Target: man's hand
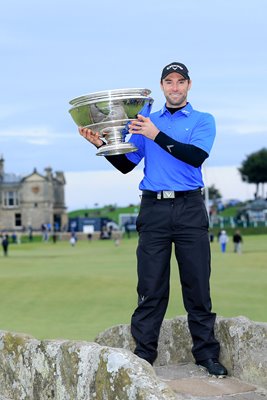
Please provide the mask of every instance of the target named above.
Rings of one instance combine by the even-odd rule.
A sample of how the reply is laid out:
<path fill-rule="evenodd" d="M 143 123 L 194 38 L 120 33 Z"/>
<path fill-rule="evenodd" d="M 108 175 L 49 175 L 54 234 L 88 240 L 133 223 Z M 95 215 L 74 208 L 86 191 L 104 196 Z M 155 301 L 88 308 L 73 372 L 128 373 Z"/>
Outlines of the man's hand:
<path fill-rule="evenodd" d="M 100 135 L 99 132 L 95 132 L 95 134 L 91 129 L 84 127 L 79 127 L 78 129 L 80 134 L 87 140 L 98 148 L 98 147 L 102 146 L 104 142 L 100 139 Z"/>
<path fill-rule="evenodd" d="M 139 114 L 137 117 L 137 120 L 131 121 L 132 122 L 128 125 L 129 133 L 132 134 L 140 134 L 152 140 L 154 140 L 157 135 L 160 131 L 151 121 L 149 117 L 145 117 Z"/>

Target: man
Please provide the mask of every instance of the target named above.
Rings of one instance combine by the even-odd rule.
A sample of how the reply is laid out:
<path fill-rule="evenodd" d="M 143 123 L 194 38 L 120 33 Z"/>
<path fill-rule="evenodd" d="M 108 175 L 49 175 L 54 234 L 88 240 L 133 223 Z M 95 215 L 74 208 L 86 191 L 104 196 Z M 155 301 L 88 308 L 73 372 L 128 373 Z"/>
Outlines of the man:
<path fill-rule="evenodd" d="M 9 242 L 9 238 L 8 234 L 4 234 L 2 237 L 2 244 L 3 252 L 4 256 L 8 256 L 8 250 Z"/>
<path fill-rule="evenodd" d="M 128 154 L 105 157 L 123 173 L 128 173 L 144 158 L 144 177 L 139 186 L 142 193 L 140 212 L 136 222 L 139 239 L 137 251 L 138 265 L 138 306 L 134 312 L 131 322 L 131 331 L 136 343 L 135 354 L 153 364 L 157 356 L 158 339 L 161 325 L 167 308 L 169 297 L 170 263 L 173 242 L 178 263 L 184 304 L 188 317 L 188 323 L 193 342 L 192 352 L 198 365 L 204 366 L 210 374 L 218 376 L 227 375 L 227 370 L 218 362 L 220 346 L 214 335 L 215 314 L 211 312 L 211 305 L 209 281 L 210 275 L 210 249 L 208 229 L 208 218 L 201 191 L 203 185 L 201 165 L 208 156 L 215 137 L 215 123 L 212 115 L 194 110 L 186 98 L 192 84 L 185 64 L 174 62 L 163 68 L 160 84 L 167 102 L 162 109 L 146 117 L 141 115 L 129 125 L 130 140 L 139 150 Z M 105 145 L 98 135 L 86 128 L 79 128 L 79 133 L 97 147 Z"/>
<path fill-rule="evenodd" d="M 243 239 L 239 230 L 237 230 L 234 234 L 233 236 L 234 250 L 235 253 L 241 254 L 241 248 L 243 240 Z"/>
<path fill-rule="evenodd" d="M 227 242 L 228 244 L 229 239 L 227 234 L 225 230 L 222 230 L 219 237 L 219 241 L 221 249 L 221 252 L 224 253 L 226 252 Z"/>

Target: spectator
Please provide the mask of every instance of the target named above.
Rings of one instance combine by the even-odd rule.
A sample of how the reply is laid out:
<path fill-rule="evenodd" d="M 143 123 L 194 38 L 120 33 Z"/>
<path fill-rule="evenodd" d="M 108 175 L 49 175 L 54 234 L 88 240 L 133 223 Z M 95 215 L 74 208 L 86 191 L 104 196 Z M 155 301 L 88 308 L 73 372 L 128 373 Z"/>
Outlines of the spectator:
<path fill-rule="evenodd" d="M 71 232 L 70 243 L 72 247 L 74 247 L 77 241 L 77 238 L 75 232 Z"/>
<path fill-rule="evenodd" d="M 4 256 L 8 256 L 8 252 L 9 240 L 8 234 L 4 234 L 2 237 L 2 245 Z"/>
<path fill-rule="evenodd" d="M 31 243 L 33 239 L 33 228 L 30 226 L 29 225 L 28 232 L 28 238 Z"/>
<path fill-rule="evenodd" d="M 16 232 L 13 232 L 12 235 L 12 243 L 15 244 L 17 243 L 17 236 Z"/>
<path fill-rule="evenodd" d="M 234 248 L 234 252 L 237 253 L 241 254 L 242 249 L 242 245 L 243 239 L 239 230 L 238 230 L 234 233 L 233 238 Z"/>
<path fill-rule="evenodd" d="M 210 242 L 213 243 L 214 239 L 214 234 L 211 230 L 210 232 Z"/>
<path fill-rule="evenodd" d="M 101 230 L 100 237 L 101 240 L 105 240 L 110 239 L 109 233 L 106 226 L 103 226 Z"/>
<path fill-rule="evenodd" d="M 131 236 L 130 225 L 129 221 L 128 221 L 124 224 L 125 232 L 128 238 L 132 237 Z"/>
<path fill-rule="evenodd" d="M 219 237 L 219 241 L 221 248 L 221 252 L 224 253 L 226 252 L 226 247 L 229 239 L 227 234 L 225 230 L 222 230 L 220 235 Z"/>

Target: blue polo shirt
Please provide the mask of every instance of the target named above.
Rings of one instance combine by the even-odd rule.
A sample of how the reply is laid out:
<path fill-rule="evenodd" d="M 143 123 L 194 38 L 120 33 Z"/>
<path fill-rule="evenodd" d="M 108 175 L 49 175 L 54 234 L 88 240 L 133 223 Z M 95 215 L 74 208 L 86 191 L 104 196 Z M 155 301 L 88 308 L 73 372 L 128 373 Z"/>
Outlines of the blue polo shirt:
<path fill-rule="evenodd" d="M 139 190 L 149 190 L 153 191 L 168 190 L 182 191 L 187 190 L 193 190 L 204 186 L 202 175 L 201 167 L 197 168 L 175 158 L 152 140 L 145 137 L 143 135 L 133 134 L 128 141 L 132 143 L 139 149 L 135 152 L 125 154 L 132 163 L 138 164 L 144 157 L 144 177 L 140 183 Z M 175 140 L 187 144 L 191 144 L 203 150 L 209 154 L 215 138 L 216 131 L 214 118 L 211 114 L 200 112 L 193 109 L 189 102 L 184 108 L 172 114 L 167 109 L 165 105 L 160 111 L 151 114 L 150 118 L 157 128 Z"/>

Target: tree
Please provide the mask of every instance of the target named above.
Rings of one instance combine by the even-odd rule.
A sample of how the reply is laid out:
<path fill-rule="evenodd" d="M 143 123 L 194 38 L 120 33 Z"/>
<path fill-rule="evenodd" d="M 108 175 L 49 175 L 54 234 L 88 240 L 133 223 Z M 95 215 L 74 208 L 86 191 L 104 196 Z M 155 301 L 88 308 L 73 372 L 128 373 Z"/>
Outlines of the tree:
<path fill-rule="evenodd" d="M 267 181 L 267 148 L 262 148 L 262 149 L 249 155 L 242 163 L 241 167 L 238 169 L 241 175 L 243 181 L 256 184 L 256 190 L 255 197 L 258 197 L 259 185 L 262 184 L 262 193 L 264 197 L 264 185 Z"/>
<path fill-rule="evenodd" d="M 220 192 L 215 186 L 213 183 L 212 185 L 207 188 L 208 190 L 209 198 L 210 200 L 214 200 L 221 199 L 222 197 L 221 193 Z M 204 190 L 204 199 L 206 194 Z"/>

